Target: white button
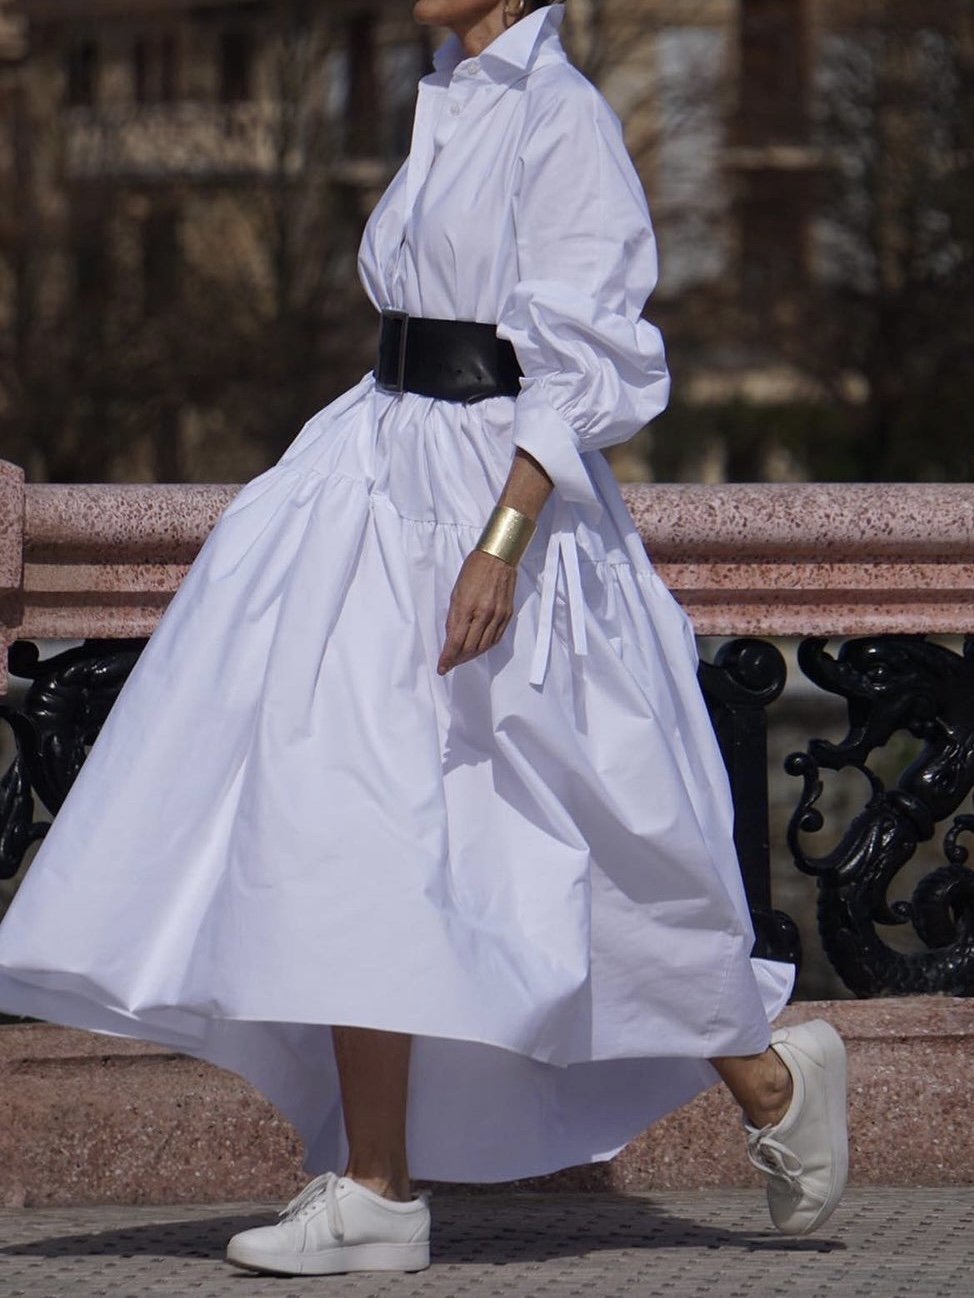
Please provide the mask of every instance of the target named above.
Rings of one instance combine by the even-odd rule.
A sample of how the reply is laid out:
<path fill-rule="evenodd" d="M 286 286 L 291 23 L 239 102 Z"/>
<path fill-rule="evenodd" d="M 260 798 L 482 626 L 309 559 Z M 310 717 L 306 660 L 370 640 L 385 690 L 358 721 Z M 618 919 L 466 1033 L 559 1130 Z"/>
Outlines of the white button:
<path fill-rule="evenodd" d="M 457 104 L 452 104 L 450 107 L 450 111 L 451 115 L 455 116 L 459 116 L 461 112 L 461 107 Z"/>

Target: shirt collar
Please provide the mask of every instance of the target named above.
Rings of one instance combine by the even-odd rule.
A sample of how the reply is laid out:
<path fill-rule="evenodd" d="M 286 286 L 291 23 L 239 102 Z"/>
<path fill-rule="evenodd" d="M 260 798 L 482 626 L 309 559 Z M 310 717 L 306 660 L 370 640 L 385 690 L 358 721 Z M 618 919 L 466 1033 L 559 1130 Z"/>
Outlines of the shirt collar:
<path fill-rule="evenodd" d="M 541 7 L 518 21 L 491 42 L 475 60 L 497 80 L 511 80 L 528 72 L 535 61 L 540 47 L 555 39 L 565 15 L 565 3 L 554 3 Z M 465 63 L 475 62 L 470 56 L 466 56 L 460 40 L 454 32 L 433 56 L 433 64 L 439 79 L 448 81 L 456 69 Z"/>

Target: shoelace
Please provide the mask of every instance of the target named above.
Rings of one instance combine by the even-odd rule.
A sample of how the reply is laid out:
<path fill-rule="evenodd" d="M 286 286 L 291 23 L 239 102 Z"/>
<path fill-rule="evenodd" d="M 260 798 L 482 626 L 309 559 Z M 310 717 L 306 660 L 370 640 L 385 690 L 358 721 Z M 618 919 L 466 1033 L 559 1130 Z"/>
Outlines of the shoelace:
<path fill-rule="evenodd" d="M 751 1163 L 759 1170 L 780 1180 L 796 1195 L 802 1192 L 801 1179 L 804 1174 L 804 1168 L 800 1159 L 786 1146 L 767 1134 L 770 1128 L 749 1129 L 747 1140 L 747 1154 Z"/>
<path fill-rule="evenodd" d="M 316 1206 L 323 1197 L 327 1221 L 331 1235 L 339 1241 L 344 1238 L 344 1225 L 337 1195 L 338 1175 L 332 1171 L 317 1176 L 277 1214 L 283 1220 L 300 1219 L 307 1211 Z"/>

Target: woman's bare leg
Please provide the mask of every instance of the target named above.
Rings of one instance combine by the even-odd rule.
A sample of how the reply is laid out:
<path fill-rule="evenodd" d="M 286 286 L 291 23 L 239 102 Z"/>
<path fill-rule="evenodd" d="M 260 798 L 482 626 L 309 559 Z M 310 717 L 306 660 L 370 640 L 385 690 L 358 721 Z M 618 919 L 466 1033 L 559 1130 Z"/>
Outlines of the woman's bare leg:
<path fill-rule="evenodd" d="M 411 1039 L 410 1035 L 353 1027 L 332 1027 L 332 1037 L 340 1081 L 344 1117 L 350 1152 L 345 1175 L 391 1199 L 406 1201 L 412 1198 L 406 1148 L 406 1115 Z"/>
<path fill-rule="evenodd" d="M 793 1086 L 790 1072 L 776 1052 L 770 1047 L 760 1055 L 713 1058 L 711 1062 L 752 1125 L 760 1128 L 777 1123 L 784 1115 L 790 1103 Z"/>
<path fill-rule="evenodd" d="M 412 1198 L 406 1146 L 406 1115 L 411 1039 L 410 1035 L 353 1027 L 333 1027 L 332 1034 L 341 1087 L 343 1109 L 350 1150 L 344 1174 L 387 1197 L 403 1201 Z M 792 1100 L 792 1080 L 788 1069 L 775 1051 L 770 1048 L 758 1055 L 718 1057 L 710 1061 L 753 1126 L 762 1127 L 779 1122 Z"/>

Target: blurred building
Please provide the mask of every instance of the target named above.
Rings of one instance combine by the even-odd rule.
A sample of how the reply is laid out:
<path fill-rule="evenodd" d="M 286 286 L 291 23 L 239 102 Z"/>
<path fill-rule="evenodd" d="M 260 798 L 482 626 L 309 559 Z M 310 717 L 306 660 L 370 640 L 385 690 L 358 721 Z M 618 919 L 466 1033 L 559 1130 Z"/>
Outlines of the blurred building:
<path fill-rule="evenodd" d="M 970 461 L 950 426 L 963 394 L 940 400 L 942 375 L 962 370 L 970 345 L 972 140 L 974 72 L 974 7 L 962 0 L 572 0 L 579 58 L 621 115 L 649 195 L 661 248 L 661 279 L 651 314 L 663 325 L 674 364 L 674 398 L 689 410 L 673 440 L 674 420 L 661 421 L 651 456 L 656 469 L 668 459 L 667 438 L 686 445 L 709 426 L 690 461 L 669 455 L 669 468 L 679 476 L 965 476 Z"/>
<path fill-rule="evenodd" d="M 116 346 L 120 372 L 133 339 L 142 344 L 142 367 L 129 368 L 128 393 L 90 413 L 89 436 L 117 418 L 125 397 L 157 406 L 167 402 L 152 386 L 169 378 L 166 361 L 188 364 L 154 326 L 181 313 L 186 330 L 201 334 L 200 350 L 220 349 L 213 334 L 222 324 L 226 346 L 247 346 L 246 316 L 256 345 L 262 324 L 280 322 L 327 269 L 329 289 L 341 293 L 363 218 L 407 151 L 415 84 L 429 63 L 429 42 L 403 5 L 387 0 L 365 5 L 332 0 L 125 0 L 4 0 L 7 29 L 26 53 L 18 68 L 19 107 L 4 109 L 3 131 L 29 137 L 19 180 L 22 202 L 19 236 L 31 268 L 27 313 L 78 328 L 89 354 Z M 217 472 L 220 463 L 192 454 L 192 441 L 212 443 L 213 427 L 200 427 L 201 412 L 181 389 L 143 446 L 137 434 L 116 447 L 111 475 L 172 478 Z M 201 312 L 201 289 L 213 305 L 222 297 L 224 314 Z M 74 374 L 84 372 L 84 357 L 73 356 Z M 267 454 L 263 445 L 251 457 L 256 466 Z"/>
<path fill-rule="evenodd" d="M 101 0 L 21 0 L 18 7 L 27 19 L 36 111 L 58 118 L 61 173 L 67 183 L 226 185 L 237 179 L 295 171 L 308 160 L 311 131 L 325 131 L 330 154 L 344 160 L 367 157 L 372 163 L 399 157 L 408 143 L 408 122 L 414 82 L 424 69 L 422 35 L 394 0 L 363 5 L 339 0 Z M 381 184 L 383 169 L 373 167 L 367 178 Z"/>
<path fill-rule="evenodd" d="M 15 415 L 10 383 L 16 361 L 17 339 L 23 323 L 17 319 L 16 303 L 23 295 L 18 289 L 18 279 L 23 273 L 16 256 L 19 223 L 17 215 L 18 204 L 27 184 L 23 69 L 26 50 L 24 23 L 20 16 L 14 13 L 8 0 L 0 0 L 0 422 Z"/>
<path fill-rule="evenodd" d="M 24 25 L 22 17 L 13 11 L 9 0 L 0 0 L 0 84 L 4 88 L 0 92 L 5 94 L 14 79 L 14 74 L 26 51 Z M 4 112 L 8 111 L 8 102 L 4 99 Z"/>
<path fill-rule="evenodd" d="M 263 465 L 297 431 L 294 421 L 362 371 L 372 324 L 354 280 L 354 252 L 365 215 L 407 151 L 416 80 L 429 65 L 431 41 L 399 0 L 0 0 L 0 318 L 11 345 L 0 344 L 0 397 L 18 387 L 20 443 L 8 424 L 3 448 L 39 476 L 238 477 Z M 572 54 L 618 110 L 650 200 L 661 251 L 661 279 L 649 313 L 665 329 L 674 375 L 674 402 L 690 411 L 613 455 L 620 477 L 646 476 L 648 459 L 662 476 L 781 477 L 817 471 L 808 457 L 777 442 L 753 410 L 842 408 L 850 428 L 879 392 L 878 419 L 896 399 L 895 377 L 914 350 L 898 321 L 910 308 L 904 285 L 923 268 L 908 234 L 913 189 L 933 193 L 929 177 L 947 173 L 970 146 L 951 135 L 963 89 L 950 89 L 959 57 L 973 60 L 969 0 L 570 0 L 566 35 Z M 923 220 L 945 229 L 943 266 L 958 214 L 940 212 L 936 193 Z M 60 450 L 49 444 L 58 422 L 67 428 Z"/>

